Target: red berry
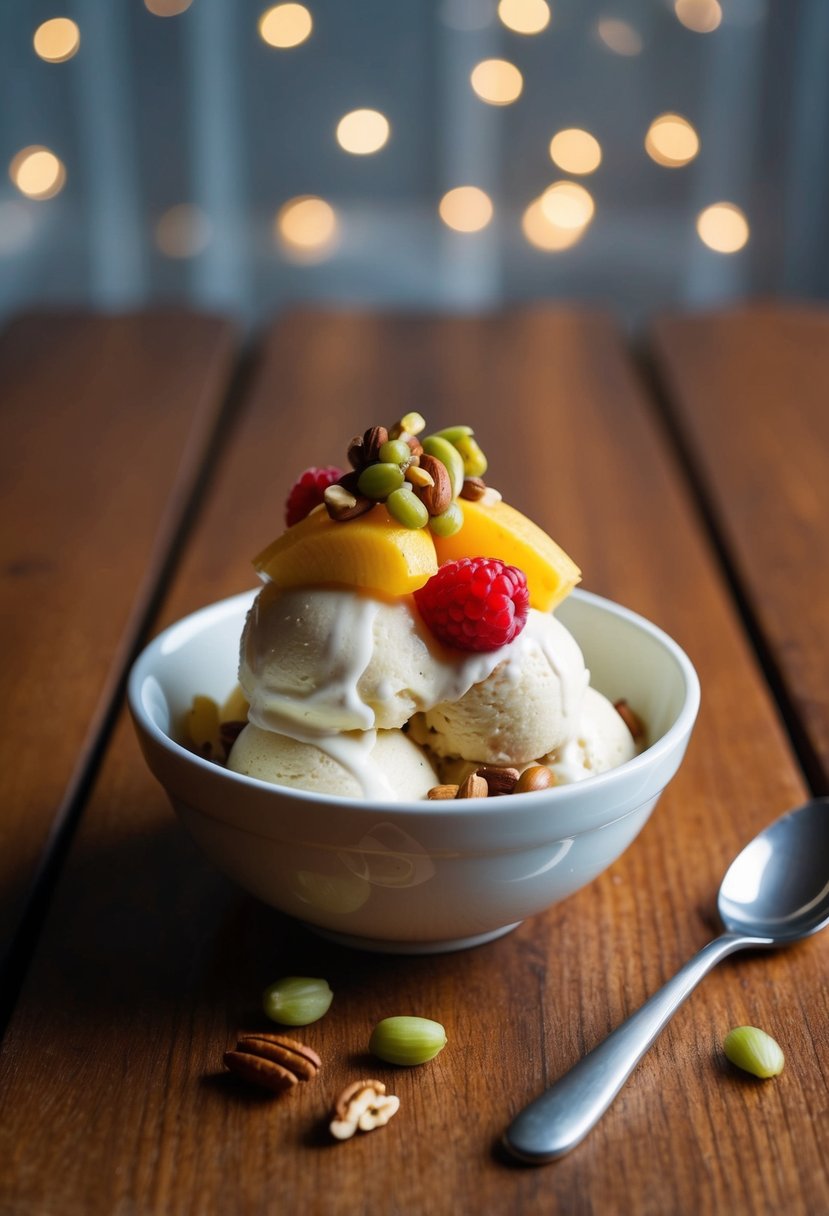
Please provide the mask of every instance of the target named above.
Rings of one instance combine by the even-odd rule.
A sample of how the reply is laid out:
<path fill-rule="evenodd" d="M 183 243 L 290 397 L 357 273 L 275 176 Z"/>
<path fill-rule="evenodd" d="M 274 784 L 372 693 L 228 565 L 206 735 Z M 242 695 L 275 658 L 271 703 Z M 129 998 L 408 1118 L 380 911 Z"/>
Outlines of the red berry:
<path fill-rule="evenodd" d="M 312 509 L 324 501 L 324 491 L 330 485 L 338 481 L 343 475 L 343 470 L 333 466 L 323 468 L 311 467 L 302 473 L 293 486 L 286 500 L 285 515 L 286 526 L 290 527 L 304 519 Z"/>
<path fill-rule="evenodd" d="M 425 585 L 414 593 L 416 604 L 426 624 L 438 640 L 451 647 L 472 651 L 493 651 L 512 641 L 524 629 L 530 600 L 524 571 L 493 558 L 475 557 L 445 562 Z"/>

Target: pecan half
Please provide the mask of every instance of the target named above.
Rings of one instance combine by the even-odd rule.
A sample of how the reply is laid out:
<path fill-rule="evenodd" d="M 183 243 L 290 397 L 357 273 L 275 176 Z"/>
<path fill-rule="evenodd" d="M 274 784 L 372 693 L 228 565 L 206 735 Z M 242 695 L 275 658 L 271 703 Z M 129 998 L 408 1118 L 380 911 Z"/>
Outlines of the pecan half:
<path fill-rule="evenodd" d="M 387 428 L 383 426 L 375 426 L 367 429 L 363 436 L 363 459 L 365 463 L 372 463 L 379 460 L 379 450 L 388 440 L 389 436 Z"/>
<path fill-rule="evenodd" d="M 345 1088 L 334 1103 L 334 1117 L 329 1125 L 331 1133 L 336 1139 L 343 1140 L 351 1138 L 357 1130 L 368 1131 L 386 1124 L 399 1109 L 399 1098 L 393 1095 L 387 1095 L 385 1086 L 380 1080 L 359 1080 Z"/>
<path fill-rule="evenodd" d="M 614 703 L 614 707 L 627 726 L 634 740 L 638 740 L 644 733 L 644 726 L 642 721 L 625 699 L 621 699 Z"/>
<path fill-rule="evenodd" d="M 224 1056 L 225 1067 L 235 1075 L 248 1082 L 276 1093 L 286 1092 L 302 1081 L 307 1081 L 315 1077 L 321 1066 L 320 1057 L 311 1048 L 286 1036 L 264 1033 L 243 1036 L 237 1043 L 235 1050 L 226 1052 Z"/>

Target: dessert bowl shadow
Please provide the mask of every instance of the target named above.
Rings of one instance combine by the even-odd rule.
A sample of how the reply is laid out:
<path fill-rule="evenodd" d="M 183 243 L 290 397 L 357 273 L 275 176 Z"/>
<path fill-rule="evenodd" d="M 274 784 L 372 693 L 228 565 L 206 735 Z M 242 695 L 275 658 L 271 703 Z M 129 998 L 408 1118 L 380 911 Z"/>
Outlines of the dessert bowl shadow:
<path fill-rule="evenodd" d="M 130 672 L 128 701 L 144 757 L 189 833 L 218 867 L 253 895 L 340 943 L 365 949 L 404 953 L 431 953 L 463 948 L 491 940 L 581 888 L 605 870 L 634 840 L 682 761 L 700 705 L 698 678 L 688 657 L 664 632 L 633 612 L 591 593 L 575 590 L 555 613 L 580 644 L 594 685 L 613 701 L 624 697 L 647 725 L 648 747 L 620 767 L 569 785 L 527 794 L 452 801 L 370 802 L 278 786 L 233 772 L 193 754 L 181 744 L 179 726 L 197 693 L 223 701 L 236 683 L 239 637 L 254 590 L 203 608 L 165 630 L 146 647 Z"/>

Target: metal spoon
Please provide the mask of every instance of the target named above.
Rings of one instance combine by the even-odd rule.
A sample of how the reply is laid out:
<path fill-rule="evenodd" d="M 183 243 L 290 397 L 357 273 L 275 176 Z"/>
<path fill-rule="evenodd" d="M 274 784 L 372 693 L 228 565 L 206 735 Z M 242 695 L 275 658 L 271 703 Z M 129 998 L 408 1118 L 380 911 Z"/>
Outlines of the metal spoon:
<path fill-rule="evenodd" d="M 504 1134 L 505 1147 L 523 1162 L 539 1164 L 562 1157 L 585 1137 L 612 1102 L 631 1072 L 673 1015 L 708 971 L 728 955 L 740 949 L 785 946 L 818 931 L 829 923 L 829 798 L 818 798 L 782 816 L 751 841 L 731 864 L 721 884 L 717 907 L 726 932 L 707 945 L 658 992 L 567 1073 L 516 1117 Z"/>

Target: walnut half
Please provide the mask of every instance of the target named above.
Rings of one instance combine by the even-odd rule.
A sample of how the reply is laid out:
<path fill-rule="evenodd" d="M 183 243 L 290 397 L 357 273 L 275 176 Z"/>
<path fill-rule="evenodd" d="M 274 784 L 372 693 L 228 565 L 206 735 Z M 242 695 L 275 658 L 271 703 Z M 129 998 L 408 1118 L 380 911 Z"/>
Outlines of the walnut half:
<path fill-rule="evenodd" d="M 335 1139 L 344 1140 L 351 1138 L 357 1131 L 369 1131 L 388 1123 L 399 1108 L 399 1098 L 393 1095 L 387 1095 L 384 1083 L 370 1079 L 357 1081 L 346 1087 L 338 1097 L 334 1106 L 334 1117 L 330 1124 L 330 1130 Z"/>

